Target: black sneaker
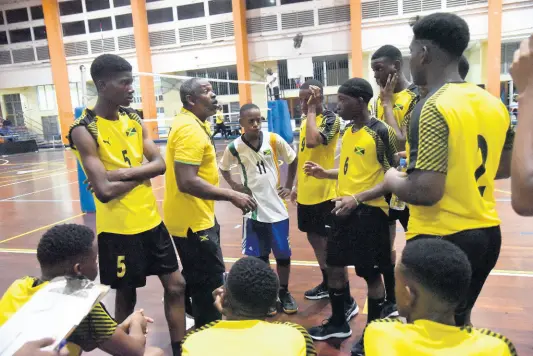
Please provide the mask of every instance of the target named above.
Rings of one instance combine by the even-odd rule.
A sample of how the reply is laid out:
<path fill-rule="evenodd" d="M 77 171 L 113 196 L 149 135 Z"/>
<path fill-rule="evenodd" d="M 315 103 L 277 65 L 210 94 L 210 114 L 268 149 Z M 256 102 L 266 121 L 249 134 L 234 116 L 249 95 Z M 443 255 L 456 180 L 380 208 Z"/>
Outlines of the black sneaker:
<path fill-rule="evenodd" d="M 287 314 L 294 314 L 298 311 L 298 307 L 296 302 L 294 298 L 292 297 L 291 293 L 285 290 L 281 291 L 280 289 L 279 298 L 280 302 L 283 312 Z"/>
<path fill-rule="evenodd" d="M 326 285 L 322 282 L 322 283 L 312 289 L 305 292 L 304 295 L 305 298 L 311 300 L 317 300 L 322 299 L 329 298 L 329 293 Z"/>
<path fill-rule="evenodd" d="M 277 315 L 277 300 L 276 303 L 272 306 L 270 307 L 268 312 L 267 315 L 269 317 L 273 317 Z"/>
<path fill-rule="evenodd" d="M 352 333 L 351 329 L 347 322 L 344 322 L 342 325 L 338 326 L 331 324 L 330 319 L 326 319 L 322 324 L 322 325 L 310 328 L 308 331 L 312 339 L 317 340 L 325 340 L 331 338 L 348 338 Z"/>
<path fill-rule="evenodd" d="M 387 318 L 398 317 L 399 315 L 396 304 L 388 301 L 385 301 L 382 306 L 382 310 L 380 314 L 381 319 L 382 318 Z"/>
<path fill-rule="evenodd" d="M 358 341 L 356 344 L 354 344 L 351 350 L 351 356 L 363 356 L 365 355 L 364 348 L 364 334 Z"/>
<path fill-rule="evenodd" d="M 359 308 L 354 298 L 351 299 L 351 304 L 345 303 L 345 311 L 346 321 L 348 322 L 359 313 Z"/>

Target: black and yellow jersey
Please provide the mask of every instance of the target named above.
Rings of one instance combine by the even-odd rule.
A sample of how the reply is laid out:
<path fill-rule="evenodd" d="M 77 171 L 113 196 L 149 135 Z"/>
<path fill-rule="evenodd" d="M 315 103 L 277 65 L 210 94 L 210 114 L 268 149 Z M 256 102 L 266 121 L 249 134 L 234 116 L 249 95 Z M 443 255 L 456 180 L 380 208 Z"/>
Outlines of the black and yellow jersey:
<path fill-rule="evenodd" d="M 300 140 L 298 153 L 297 188 L 297 203 L 305 205 L 315 205 L 335 198 L 335 182 L 331 180 L 322 180 L 306 175 L 303 167 L 307 161 L 315 162 L 327 170 L 334 168 L 336 147 L 340 133 L 340 119 L 336 114 L 328 110 L 324 110 L 324 112 L 316 116 L 316 125 L 322 136 L 323 140 L 323 144 L 313 148 L 306 147 L 306 131 L 307 119 L 303 116 L 300 131 Z"/>
<path fill-rule="evenodd" d="M 313 341 L 307 332 L 302 326 L 288 322 L 268 322 L 257 320 L 227 320 L 225 321 L 215 321 L 189 333 L 183 340 L 182 346 L 183 356 L 200 356 L 207 355 L 228 356 L 270 356 L 274 355 L 295 356 L 317 356 Z"/>
<path fill-rule="evenodd" d="M 503 148 L 511 149 L 514 133 L 511 128 L 510 116 L 505 106 L 500 100 L 476 85 L 468 83 L 447 83 L 427 96 L 418 103 L 410 116 L 408 137 L 409 151 L 408 173 L 417 170 L 438 172 L 446 175 L 445 188 L 443 198 L 433 206 L 419 206 L 411 205 L 409 227 L 406 237 L 410 238 L 422 234 L 443 236 L 470 229 L 493 227 L 500 224 L 494 194 L 494 184 Z"/>
<path fill-rule="evenodd" d="M 80 355 L 82 350 L 88 352 L 97 348 L 104 342 L 112 337 L 117 327 L 117 323 L 109 314 L 102 303 L 97 303 L 89 313 L 67 339 L 69 352 L 71 356 Z M 0 327 L 24 305 L 32 298 L 34 294 L 48 283 L 37 278 L 28 276 L 17 280 L 9 287 L 0 300 Z"/>
<path fill-rule="evenodd" d="M 87 129 L 96 142 L 99 157 L 107 171 L 142 166 L 144 156 L 143 133 L 141 119 L 135 110 L 123 108 L 119 110 L 118 120 L 108 120 L 97 116 L 92 110 L 85 109 L 80 118 L 71 125 L 68 136 L 70 146 L 81 164 L 81 159 L 70 134 L 74 128 L 82 126 Z M 104 204 L 95 198 L 96 212 L 96 228 L 98 234 L 103 232 L 126 235 L 132 235 L 147 231 L 159 225 L 162 220 L 158 212 L 155 197 L 149 179 L 122 196 Z"/>
<path fill-rule="evenodd" d="M 393 93 L 393 113 L 397 123 L 401 129 L 404 124 L 405 117 L 413 110 L 416 103 L 417 93 L 418 91 L 416 86 L 411 85 L 411 86 L 397 93 Z M 373 116 L 382 121 L 386 121 L 384 117 L 384 112 L 382 104 L 381 97 L 378 96 L 369 102 L 369 110 Z"/>
<path fill-rule="evenodd" d="M 339 164 L 338 183 L 337 191 L 339 196 L 343 196 L 362 193 L 374 187 L 383 181 L 385 172 L 390 168 L 394 166 L 394 155 L 398 149 L 398 143 L 396 135 L 393 129 L 384 122 L 380 121 L 375 118 L 371 118 L 368 124 L 357 131 L 353 131 L 353 126 L 348 126 L 343 136 L 342 141 L 341 152 Z M 374 200 L 365 202 L 364 204 L 381 208 L 388 214 L 388 205 L 384 196 Z"/>
<path fill-rule="evenodd" d="M 513 356 L 517 355 L 515 347 L 506 337 L 486 329 L 478 329 L 470 327 L 459 327 L 442 324 L 427 320 L 417 320 L 411 324 L 405 324 L 398 320 L 382 319 L 371 322 L 366 328 L 364 341 L 365 355 L 370 356 L 452 356 Z"/>

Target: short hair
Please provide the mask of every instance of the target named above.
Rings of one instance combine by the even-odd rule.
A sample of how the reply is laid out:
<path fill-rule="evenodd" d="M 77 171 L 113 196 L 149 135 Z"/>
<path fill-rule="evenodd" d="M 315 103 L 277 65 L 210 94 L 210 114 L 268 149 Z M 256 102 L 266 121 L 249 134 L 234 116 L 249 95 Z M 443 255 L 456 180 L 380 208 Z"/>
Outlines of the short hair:
<path fill-rule="evenodd" d="M 472 271 L 470 263 L 465 253 L 458 247 L 452 243 L 441 239 L 431 238 L 424 238 L 407 243 L 403 251 L 401 259 L 401 264 L 408 277 L 413 279 L 440 299 L 454 306 L 459 304 L 463 299 L 470 285 Z"/>
<path fill-rule="evenodd" d="M 117 55 L 111 54 L 104 54 L 99 56 L 92 62 L 90 70 L 91 76 L 94 82 L 102 79 L 106 79 L 113 76 L 114 74 L 122 72 L 131 72 L 132 68 L 131 64 L 125 59 Z"/>
<path fill-rule="evenodd" d="M 338 92 L 342 94 L 357 98 L 361 97 L 367 105 L 373 96 L 373 91 L 372 87 L 369 82 L 362 78 L 355 77 L 350 79 L 344 83 L 339 87 Z"/>
<path fill-rule="evenodd" d="M 469 70 L 469 63 L 467 59 L 463 54 L 459 59 L 458 66 L 459 73 L 461 77 L 464 80 L 468 74 Z"/>
<path fill-rule="evenodd" d="M 252 103 L 250 103 L 243 105 L 240 109 L 240 116 L 242 117 L 246 111 L 255 109 L 260 110 L 260 109 L 257 105 Z"/>
<path fill-rule="evenodd" d="M 227 295 L 230 299 L 232 312 L 238 315 L 261 318 L 265 317 L 268 313 L 269 308 L 273 306 L 276 300 L 278 293 L 279 284 L 277 276 L 270 266 L 260 259 L 253 257 L 245 257 L 238 260 L 232 267 L 227 277 L 226 283 Z"/>
<path fill-rule="evenodd" d="M 431 42 L 454 57 L 459 58 L 467 47 L 470 39 L 469 27 L 465 20 L 455 14 L 449 13 L 435 13 L 419 18 L 413 25 L 414 40 L 427 40 Z"/>
<path fill-rule="evenodd" d="M 311 85 L 316 86 L 320 88 L 321 93 L 323 93 L 323 83 L 315 79 L 308 79 L 300 86 L 300 90 L 302 90 L 309 89 L 309 88 Z"/>
<path fill-rule="evenodd" d="M 203 78 L 190 78 L 181 84 L 180 89 L 180 98 L 183 105 L 183 106 L 187 106 L 189 105 L 187 101 L 187 96 L 194 96 L 197 94 L 196 91 L 198 83 L 207 79 Z"/>
<path fill-rule="evenodd" d="M 66 224 L 62 225 L 57 225 L 45 232 L 39 242 L 37 249 L 37 258 L 41 266 L 55 266 L 66 262 L 87 254 L 92 250 L 95 237 L 94 233 L 90 228 L 83 225 L 73 224 Z"/>
<path fill-rule="evenodd" d="M 395 61 L 397 60 L 401 63 L 403 63 L 403 57 L 401 51 L 396 47 L 392 45 L 384 45 L 374 52 L 371 58 L 371 60 L 375 60 L 381 58 L 386 58 L 390 60 Z"/>

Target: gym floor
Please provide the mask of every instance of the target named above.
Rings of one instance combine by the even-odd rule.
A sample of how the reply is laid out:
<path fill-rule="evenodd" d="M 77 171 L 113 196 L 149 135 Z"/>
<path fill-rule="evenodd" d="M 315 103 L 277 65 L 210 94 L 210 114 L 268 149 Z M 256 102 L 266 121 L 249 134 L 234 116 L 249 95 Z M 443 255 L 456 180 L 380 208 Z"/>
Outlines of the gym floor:
<path fill-rule="evenodd" d="M 80 207 L 75 156 L 68 150 L 43 150 L 39 152 L 0 157 L 0 260 L 3 271 L 0 275 L 0 292 L 4 292 L 15 279 L 28 275 L 39 276 L 39 267 L 35 255 L 35 249 L 42 234 L 49 228 L 57 224 L 66 223 L 85 224 L 94 229 L 95 214 L 84 214 Z M 531 338 L 533 303 L 531 292 L 533 284 L 533 228 L 530 220 L 517 216 L 512 210 L 510 202 L 510 180 L 497 182 L 496 196 L 498 201 L 498 210 L 502 220 L 503 244 L 498 264 L 489 278 L 473 312 L 473 322 L 475 326 L 488 328 L 506 335 L 515 345 L 520 355 L 533 355 L 533 342 Z M 291 321 L 309 327 L 320 324 L 331 313 L 328 300 L 310 301 L 303 299 L 303 292 L 319 283 L 321 274 L 312 250 L 304 234 L 297 229 L 295 206 L 289 203 L 291 222 L 291 242 L 293 250 L 293 261 L 291 279 L 289 288 L 299 304 L 299 312 L 291 317 L 280 313 L 275 319 Z M 147 286 L 138 291 L 138 307 L 145 309 L 146 314 L 154 318 L 156 322 L 149 329 L 148 345 L 163 347 L 170 355 L 169 339 L 162 303 L 162 289 L 157 278 L 153 277 L 148 280 Z M 242 213 L 227 202 L 216 202 L 217 217 L 222 229 L 222 248 L 228 269 L 235 260 L 241 257 L 241 235 Z M 351 347 L 361 334 L 366 318 L 364 305 L 366 290 L 365 283 L 350 269 L 351 292 L 361 307 L 361 313 L 351 321 L 353 332 L 351 339 L 316 343 L 319 356 L 349 355 Z M 160 205 L 163 198 L 164 180 L 162 176 L 152 180 L 153 189 Z M 400 252 L 405 244 L 403 231 L 399 229 L 396 240 L 396 248 Z M 111 292 L 103 301 L 112 313 L 114 298 Z M 219 158 L 227 142 L 217 141 L 217 151 Z M 99 351 L 93 351 L 90 355 L 104 355 Z M 285 173 L 286 165 L 281 166 Z"/>

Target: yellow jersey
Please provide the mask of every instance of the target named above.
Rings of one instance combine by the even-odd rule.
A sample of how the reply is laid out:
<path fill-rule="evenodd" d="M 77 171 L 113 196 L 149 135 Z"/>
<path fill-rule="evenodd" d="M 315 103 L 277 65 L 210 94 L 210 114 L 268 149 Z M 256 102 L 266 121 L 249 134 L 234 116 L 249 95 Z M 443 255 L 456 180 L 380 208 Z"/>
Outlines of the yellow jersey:
<path fill-rule="evenodd" d="M 71 137 L 72 130 L 79 126 L 85 126 L 96 142 L 99 157 L 107 171 L 141 166 L 144 158 L 143 134 L 141 120 L 137 112 L 131 109 L 121 108 L 119 111 L 118 120 L 109 120 L 99 117 L 90 110 L 86 109 L 79 118 L 70 127 L 68 138 L 73 151 L 81 164 L 81 158 Z M 129 192 L 104 204 L 95 198 L 96 214 L 96 224 L 97 234 L 103 232 L 126 235 L 132 235 L 144 232 L 158 226 L 161 222 L 150 180 L 147 180 Z"/>
<path fill-rule="evenodd" d="M 103 342 L 111 338 L 115 332 L 117 325 L 116 321 L 111 317 L 105 308 L 102 303 L 97 303 L 94 307 L 67 339 L 68 342 L 67 347 L 71 356 L 80 355 L 82 350 L 88 352 L 94 350 Z M 37 278 L 28 276 L 17 280 L 9 287 L 0 300 L 0 327 L 25 304 L 32 298 L 34 294 L 48 283 Z"/>
<path fill-rule="evenodd" d="M 427 320 L 418 320 L 411 324 L 403 324 L 400 320 L 382 319 L 370 323 L 366 328 L 364 341 L 365 355 L 370 356 L 460 356 L 513 356 L 517 355 L 514 345 L 505 337 L 501 335 L 486 329 L 479 329 L 468 327 L 461 328 L 442 324 Z"/>
<path fill-rule="evenodd" d="M 173 122 L 169 133 L 165 159 L 167 168 L 165 179 L 165 191 L 163 204 L 164 220 L 166 227 L 172 236 L 185 238 L 189 229 L 195 232 L 211 228 L 215 223 L 214 201 L 201 199 L 185 193 L 180 192 L 177 185 L 174 167 L 175 162 L 198 166 L 198 176 L 209 184 L 219 186 L 219 175 L 214 144 L 211 138 L 211 133 L 208 121 L 203 122 L 188 110 L 182 109 Z"/>
<path fill-rule="evenodd" d="M 468 83 L 447 83 L 417 104 L 410 118 L 408 140 L 410 149 L 408 167 L 408 174 L 415 169 L 442 173 L 446 175 L 444 195 L 442 199 L 433 206 L 419 206 L 411 205 L 409 227 L 406 237 L 408 239 L 420 234 L 443 236 L 466 230 L 498 226 L 500 222 L 496 208 L 494 193 L 494 182 L 503 149 L 511 149 L 514 133 L 511 128 L 510 116 L 505 106 L 500 100 L 476 85 Z"/>
<path fill-rule="evenodd" d="M 184 339 L 182 344 L 183 356 L 202 356 L 207 355 L 228 356 L 276 356 L 280 355 L 287 356 L 313 356 L 317 355 L 312 339 L 304 328 L 299 325 L 288 322 L 268 322 L 257 320 L 242 320 L 238 321 L 216 321 L 189 333 Z"/>
<path fill-rule="evenodd" d="M 393 93 L 393 113 L 399 127 L 400 129 L 403 125 L 406 115 L 411 112 L 416 104 L 416 100 L 417 94 L 414 86 L 409 87 L 397 93 Z M 378 96 L 369 103 L 369 110 L 373 116 L 377 118 L 378 120 L 385 121 L 383 108 L 382 103 L 380 96 Z"/>
<path fill-rule="evenodd" d="M 222 112 L 223 111 L 217 111 L 216 114 L 216 124 L 223 124 L 224 122 L 224 116 Z"/>
<path fill-rule="evenodd" d="M 304 205 L 314 205 L 336 198 L 335 181 L 331 180 L 322 180 L 306 175 L 304 171 L 304 166 L 305 162 L 310 161 L 314 162 L 322 166 L 326 170 L 335 168 L 335 155 L 337 143 L 340 133 L 340 118 L 330 110 L 325 110 L 322 114 L 316 116 L 316 125 L 323 137 L 323 144 L 313 148 L 306 147 L 306 131 L 307 119 L 303 116 L 300 131 L 300 141 L 298 153 L 297 184 L 297 203 Z"/>
<path fill-rule="evenodd" d="M 344 196 L 361 193 L 370 189 L 382 182 L 386 171 L 394 166 L 394 155 L 398 149 L 398 143 L 396 135 L 393 129 L 385 123 L 372 117 L 368 124 L 355 132 L 352 129 L 353 126 L 349 126 L 345 132 L 342 139 L 341 154 L 339 163 L 338 186 L 337 188 L 338 196 Z M 384 196 L 363 203 L 367 205 L 382 208 L 388 215 L 388 204 Z"/>

